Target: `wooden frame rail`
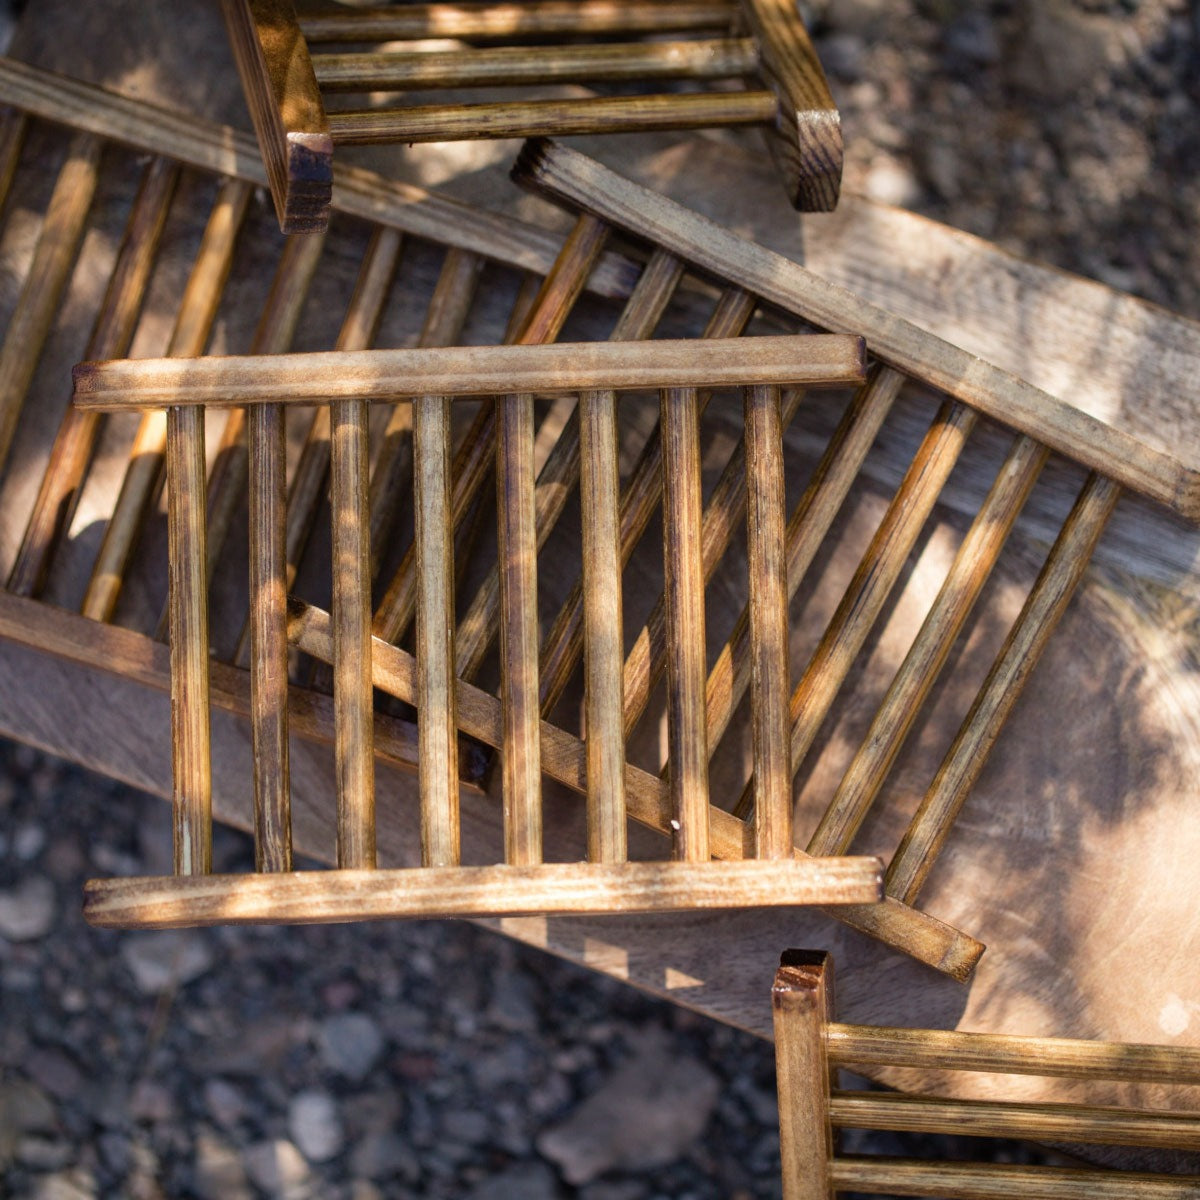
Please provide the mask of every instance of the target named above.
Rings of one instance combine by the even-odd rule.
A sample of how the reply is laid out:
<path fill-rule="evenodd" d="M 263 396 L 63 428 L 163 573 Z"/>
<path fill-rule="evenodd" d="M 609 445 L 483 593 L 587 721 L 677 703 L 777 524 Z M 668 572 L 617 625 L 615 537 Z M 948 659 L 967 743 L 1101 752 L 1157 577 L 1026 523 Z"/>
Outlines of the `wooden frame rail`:
<path fill-rule="evenodd" d="M 840 120 L 810 39 L 791 0 L 740 0 L 735 4 L 641 3 L 616 7 L 589 3 L 431 4 L 404 11 L 342 7 L 297 15 L 291 0 L 222 0 L 222 9 L 283 231 L 304 232 L 322 228 L 327 221 L 335 146 L 700 128 L 752 124 L 763 128 L 792 203 L 804 210 L 831 210 L 837 203 L 842 167 Z M 741 79 L 748 90 L 664 91 L 641 94 L 465 103 L 388 104 L 382 107 L 328 107 L 330 97 L 481 87 L 517 88 L 557 83 L 601 84 L 635 80 L 647 84 Z M 356 43 L 370 47 L 401 37 L 417 47 L 404 51 L 345 48 Z M 452 50 L 420 48 L 423 38 L 460 38 L 467 44 Z M 328 43 L 335 51 L 309 51 Z"/>
<path fill-rule="evenodd" d="M 1152 1197 L 1173 1200 L 1200 1195 L 1200 1176 L 1002 1163 L 935 1162 L 904 1158 L 840 1155 L 836 1148 L 837 1130 L 854 1128 L 1192 1151 L 1200 1150 L 1200 1113 L 1078 1103 L 1035 1103 L 1000 1100 L 951 1100 L 901 1093 L 838 1090 L 836 1069 L 877 1064 L 970 1072 L 1037 1075 L 1083 1081 L 1150 1082 L 1200 1086 L 1200 1051 L 1190 1048 L 848 1025 L 834 1021 L 833 959 L 826 952 L 790 951 L 784 953 L 772 990 L 785 1200 L 832 1200 L 844 1192 L 981 1200 L 1016 1195 L 1033 1200 Z"/>

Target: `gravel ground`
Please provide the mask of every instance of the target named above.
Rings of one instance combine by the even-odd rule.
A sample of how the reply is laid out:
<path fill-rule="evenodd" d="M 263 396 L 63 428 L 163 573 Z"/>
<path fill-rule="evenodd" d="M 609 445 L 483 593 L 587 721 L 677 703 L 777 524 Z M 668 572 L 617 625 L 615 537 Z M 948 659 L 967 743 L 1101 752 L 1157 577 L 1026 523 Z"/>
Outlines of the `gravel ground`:
<path fill-rule="evenodd" d="M 165 805 L 31 751 L 0 742 L 0 1195 L 65 1200 L 81 1197 L 439 1197 L 612 1200 L 775 1196 L 780 1188 L 772 1057 L 769 1046 L 467 925 L 434 923 L 148 935 L 91 933 L 79 918 L 80 883 L 88 875 L 162 870 L 170 836 Z M 843 112 L 849 152 L 848 186 L 995 239 L 1002 244 L 1200 317 L 1200 5 L 1178 2 L 830 0 L 806 5 Z M 219 869 L 246 869 L 253 860 L 247 838 L 220 830 L 215 851 Z M 884 1152 L 921 1152 L 913 1138 L 875 1143 Z M 1025 1159 L 1034 1151 L 1005 1146 L 998 1153 Z"/>

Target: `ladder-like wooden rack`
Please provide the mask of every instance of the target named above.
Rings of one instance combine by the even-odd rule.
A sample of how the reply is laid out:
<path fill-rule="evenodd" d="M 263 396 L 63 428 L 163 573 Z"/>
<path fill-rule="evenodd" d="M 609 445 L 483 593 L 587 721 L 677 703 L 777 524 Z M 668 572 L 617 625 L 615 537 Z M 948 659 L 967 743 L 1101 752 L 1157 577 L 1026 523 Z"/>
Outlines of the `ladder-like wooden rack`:
<path fill-rule="evenodd" d="M 653 0 L 616 4 L 594 0 L 528 0 L 518 3 L 441 3 L 374 8 L 339 7 L 297 14 L 291 0 L 222 0 L 227 27 L 270 180 L 281 228 L 287 233 L 322 229 L 328 218 L 334 146 L 699 128 L 752 124 L 762 126 L 792 202 L 801 209 L 825 211 L 836 205 L 842 169 L 840 121 L 818 60 L 792 0 L 701 1 Z M 576 83 L 691 82 L 749 79 L 758 90 L 718 90 L 470 103 L 449 102 L 350 109 L 328 109 L 331 95 Z M 411 44 L 402 51 L 347 49 L 397 41 Z M 448 37 L 466 43 L 460 50 L 422 44 Z M 336 45 L 337 51 L 310 54 L 309 45 Z"/>
<path fill-rule="evenodd" d="M 997 1161 L 973 1163 L 838 1154 L 835 1148 L 839 1129 L 862 1129 L 1032 1140 L 1057 1144 L 1135 1147 L 1193 1152 L 1200 1150 L 1200 1111 L 1150 1110 L 1138 1105 L 1026 1102 L 1002 1099 L 952 1099 L 893 1092 L 838 1090 L 837 1068 L 876 1067 L 1054 1077 L 1092 1083 L 1200 1085 L 1200 1052 L 1193 1048 L 841 1024 L 835 1021 L 833 961 L 825 952 L 789 951 L 784 954 L 772 990 L 785 1200 L 832 1200 L 843 1192 L 980 1200 L 1019 1196 L 1023 1200 L 1182 1200 L 1200 1195 L 1200 1176 L 1147 1173 L 1113 1169 L 1030 1166 Z"/>
<path fill-rule="evenodd" d="M 303 922 L 391 917 L 647 911 L 810 904 L 870 904 L 881 892 L 878 859 L 795 858 L 786 726 L 788 653 L 785 579 L 781 385 L 831 386 L 863 380 L 862 345 L 856 338 L 828 335 L 732 340 L 459 348 L 82 364 L 76 371 L 75 404 L 89 412 L 166 404 L 175 805 L 175 877 L 89 882 L 85 914 L 95 925 L 157 927 L 250 921 Z M 587 656 L 587 862 L 544 864 L 542 847 L 542 726 L 539 704 L 533 393 L 579 393 Z M 738 862 L 713 835 L 708 779 L 705 745 L 704 625 L 698 389 L 744 387 L 752 629 L 758 651 L 752 695 L 757 776 L 753 852 Z M 675 858 L 667 862 L 628 861 L 616 390 L 659 389 L 662 409 L 670 765 L 668 795 Z M 498 720 L 503 759 L 504 857 L 501 867 L 461 866 L 456 739 L 460 723 L 455 665 L 450 412 L 452 400 L 498 393 L 496 450 L 501 681 Z M 399 666 L 397 649 L 383 646 L 383 671 L 373 671 L 368 503 L 368 401 L 414 402 L 417 603 L 416 704 L 419 716 L 422 867 L 376 872 L 372 688 Z M 251 676 L 258 873 L 251 876 L 212 876 L 204 446 L 204 411 L 235 403 L 250 409 Z M 333 660 L 338 870 L 291 872 L 286 680 L 288 649 L 284 405 L 331 404 L 333 612 L 329 620 L 300 611 L 301 645 Z"/>

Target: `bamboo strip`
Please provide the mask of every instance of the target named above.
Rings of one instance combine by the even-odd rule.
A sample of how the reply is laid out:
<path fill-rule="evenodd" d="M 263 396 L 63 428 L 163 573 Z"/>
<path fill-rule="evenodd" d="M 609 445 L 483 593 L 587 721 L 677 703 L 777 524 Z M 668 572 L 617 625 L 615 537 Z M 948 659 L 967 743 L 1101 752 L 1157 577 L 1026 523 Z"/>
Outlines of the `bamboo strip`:
<path fill-rule="evenodd" d="M 205 875 L 211 871 L 212 805 L 208 661 L 209 649 L 207 589 L 205 577 L 204 440 L 204 410 L 195 408 L 171 408 L 166 417 L 166 467 L 168 479 L 168 514 L 173 792 L 174 804 L 174 868 L 176 875 Z"/>
<path fill-rule="evenodd" d="M 664 594 L 666 602 L 669 783 L 674 814 L 673 839 L 676 857 L 688 862 L 704 862 L 710 857 L 708 779 L 705 700 L 705 645 L 704 573 L 700 550 L 701 532 L 701 465 L 696 393 L 693 389 L 669 388 L 660 393 L 663 465 Z"/>
<path fill-rule="evenodd" d="M 745 389 L 745 462 L 750 622 L 753 651 L 752 680 L 752 707 L 756 853 L 759 858 L 790 858 L 793 847 L 793 821 L 788 733 L 789 657 L 785 545 L 785 487 L 783 453 L 783 425 L 779 388 Z"/>
<path fill-rule="evenodd" d="M 1119 497 L 1120 486 L 1094 473 L 1088 478 L 1018 617 L 929 789 L 913 817 L 888 870 L 888 893 L 912 903 L 923 885 L 970 790 L 974 784 L 1001 729 L 1076 588 Z"/>
<path fill-rule="evenodd" d="M 24 140 L 28 127 L 28 115 L 23 111 L 16 108 L 6 107 L 0 115 L 0 210 L 3 209 L 17 169 Z"/>
<path fill-rule="evenodd" d="M 88 358 L 124 357 L 131 343 L 178 177 L 178 166 L 158 156 L 144 168 L 107 287 L 84 354 Z M 55 439 L 8 583 L 8 591 L 30 597 L 42 591 L 53 554 L 71 522 L 100 428 L 100 418 L 68 406 Z"/>
<path fill-rule="evenodd" d="M 807 848 L 812 855 L 844 853 L 869 810 L 968 617 L 1047 458 L 1048 450 L 1024 435 L 1017 439 L 958 551 L 944 583 L 877 712 L 857 754 L 846 771 Z"/>
<path fill-rule="evenodd" d="M 450 487 L 450 403 L 445 397 L 427 396 L 413 401 L 415 535 L 418 569 L 417 637 L 417 701 L 420 762 L 421 831 L 422 865 L 429 867 L 457 866 L 460 856 L 456 691 L 454 673 L 454 556 Z"/>
<path fill-rule="evenodd" d="M 210 876 L 201 881 L 161 878 L 91 880 L 85 887 L 85 918 L 96 927 L 174 928 L 197 925 L 262 923 L 287 924 L 408 917 L 471 917 L 533 913 L 557 914 L 653 912 L 860 902 L 875 890 L 871 859 L 825 859 L 764 864 L 639 862 L 615 864 L 542 864 L 528 868 L 510 865 L 370 871 L 304 871 L 281 876 L 245 875 Z"/>
<path fill-rule="evenodd" d="M 903 383 L 903 377 L 889 368 L 876 369 L 867 385 L 859 390 L 840 422 L 786 527 L 785 544 L 787 559 L 787 587 L 789 600 L 796 594 Z M 717 657 L 707 682 L 706 695 L 710 752 L 717 748 L 749 685 L 751 674 L 749 611 L 748 605 L 740 614 L 729 639 Z"/>
<path fill-rule="evenodd" d="M 98 621 L 109 621 L 115 609 L 124 574 L 145 515 L 160 491 L 166 443 L 166 420 L 162 413 L 146 413 L 138 427 L 122 484 L 96 560 L 82 604 L 82 614 Z M 167 352 L 178 357 L 200 355 L 206 345 L 232 261 L 236 239 L 253 190 L 248 184 L 230 179 L 221 184 L 183 295 Z"/>
<path fill-rule="evenodd" d="M 46 340 L 54 324 L 61 298 L 70 278 L 97 183 L 102 141 L 95 135 L 77 132 L 71 139 L 44 217 L 31 263 L 0 346 L 0 472 L 5 467 L 17 426 L 18 418 Z"/>
<path fill-rule="evenodd" d="M 337 111 L 327 114 L 334 145 L 367 145 L 514 138 L 549 135 L 566 136 L 624 132 L 676 131 L 748 124 L 771 124 L 776 119 L 778 103 L 773 93 L 764 91 L 734 91 L 707 93 L 672 93 L 657 95 L 540 100 Z"/>
<path fill-rule="evenodd" d="M 855 1191 L 956 1200 L 1010 1200 L 1014 1195 L 1026 1200 L 1153 1200 L 1195 1200 L 1200 1182 L 1194 1177 L 1162 1175 L 1129 1172 L 1029 1166 L 1004 1163 L 967 1164 L 955 1162 L 928 1163 L 882 1158 L 841 1158 L 834 1161 L 832 1172 L 835 1188 Z"/>
<path fill-rule="evenodd" d="M 948 1100 L 936 1097 L 866 1092 L 834 1092 L 830 1101 L 830 1121 L 837 1127 L 1004 1138 L 1018 1138 L 1048 1142 L 1083 1142 L 1088 1144 L 1190 1149 L 1200 1148 L 1200 1114 L 1172 1112 L 1138 1112 L 1120 1108 L 1054 1103 L 1022 1103 L 972 1100 Z"/>
<path fill-rule="evenodd" d="M 367 501 L 368 473 L 367 406 L 360 400 L 338 400 L 331 408 L 331 472 L 334 702 L 336 715 L 335 756 L 337 776 L 337 866 L 346 869 L 374 868 L 376 863 L 370 567 Z"/>
<path fill-rule="evenodd" d="M 517 5 L 469 1 L 465 2 L 350 9 L 342 6 L 302 13 L 299 26 L 307 39 L 314 43 L 337 41 L 363 42 L 439 38 L 484 39 L 512 39 L 523 36 L 545 37 L 674 32 L 728 28 L 736 18 L 736 8 L 726 0 L 630 0 L 618 5 L 608 0 L 533 0 Z"/>
<path fill-rule="evenodd" d="M 371 92 L 573 82 L 722 78 L 750 75 L 757 71 L 758 59 L 753 40 L 743 38 L 670 42 L 566 44 L 553 47 L 511 45 L 481 50 L 469 50 L 326 54 L 314 55 L 312 61 L 318 83 L 325 92 Z"/>

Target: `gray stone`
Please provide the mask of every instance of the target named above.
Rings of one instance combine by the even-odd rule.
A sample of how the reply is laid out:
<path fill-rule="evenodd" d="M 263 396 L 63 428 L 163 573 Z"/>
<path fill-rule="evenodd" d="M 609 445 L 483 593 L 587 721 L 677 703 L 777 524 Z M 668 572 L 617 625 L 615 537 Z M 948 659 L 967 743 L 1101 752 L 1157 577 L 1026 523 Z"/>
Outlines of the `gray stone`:
<path fill-rule="evenodd" d="M 56 915 L 56 902 L 54 886 L 48 879 L 40 876 L 31 876 L 20 883 L 12 890 L 0 892 L 0 935 L 12 942 L 22 942 L 40 939 L 52 929 Z"/>
<path fill-rule="evenodd" d="M 36 824 L 27 824 L 20 827 L 13 836 L 12 849 L 17 858 L 24 862 L 28 862 L 34 859 L 40 854 L 46 843 L 46 835 L 44 830 Z"/>
<path fill-rule="evenodd" d="M 337 1156 L 344 1147 L 344 1136 L 340 1116 L 333 1098 L 327 1093 L 313 1090 L 298 1093 L 290 1102 L 288 1114 L 288 1128 L 295 1145 L 310 1163 L 324 1162 Z"/>
<path fill-rule="evenodd" d="M 380 1131 L 367 1134 L 352 1150 L 350 1158 L 350 1168 L 353 1176 L 373 1180 L 385 1180 L 397 1178 L 408 1184 L 413 1184 L 419 1179 L 421 1172 L 419 1159 L 407 1140 L 395 1132 Z"/>
<path fill-rule="evenodd" d="M 384 1050 L 384 1039 L 378 1027 L 370 1017 L 361 1012 L 339 1013 L 322 1021 L 317 1032 L 317 1042 L 322 1060 L 329 1069 L 356 1083 L 362 1082 L 378 1062 Z"/>
<path fill-rule="evenodd" d="M 622 1181 L 618 1182 L 599 1182 L 580 1189 L 577 1200 L 642 1200 L 647 1194 L 645 1187 L 636 1181 Z"/>
<path fill-rule="evenodd" d="M 204 1089 L 205 1104 L 209 1114 L 218 1125 L 225 1129 L 231 1129 L 248 1114 L 248 1105 L 240 1089 L 221 1078 L 210 1078 L 205 1082 Z"/>
<path fill-rule="evenodd" d="M 43 1090 L 31 1082 L 15 1077 L 0 1081 L 0 1138 L 6 1130 L 22 1133 L 51 1133 L 59 1127 L 55 1106 Z"/>
<path fill-rule="evenodd" d="M 25 1057 L 22 1065 L 29 1076 L 47 1093 L 59 1100 L 65 1100 L 77 1097 L 84 1086 L 84 1077 L 74 1060 L 57 1047 L 33 1047 Z"/>
<path fill-rule="evenodd" d="M 554 1173 L 543 1162 L 529 1162 L 516 1164 L 477 1185 L 468 1195 L 468 1200 L 556 1200 L 559 1193 Z"/>
<path fill-rule="evenodd" d="M 16 1159 L 25 1166 L 38 1171 L 52 1171 L 61 1169 L 69 1164 L 73 1156 L 72 1148 L 68 1143 L 39 1137 L 24 1137 L 16 1148 Z"/>
<path fill-rule="evenodd" d="M 196 1139 L 193 1187 L 200 1200 L 250 1200 L 253 1194 L 248 1184 L 245 1170 L 237 1152 L 232 1146 L 211 1131 L 201 1130 Z"/>
<path fill-rule="evenodd" d="M 272 1197 L 294 1195 L 307 1190 L 310 1182 L 310 1168 L 298 1149 L 293 1143 L 283 1138 L 254 1144 L 245 1151 L 243 1159 L 247 1173 L 255 1185 Z"/>
<path fill-rule="evenodd" d="M 537 1025 L 536 997 L 530 982 L 525 976 L 511 971 L 505 971 L 497 976 L 488 1012 L 489 1018 L 503 1029 L 515 1032 L 533 1030 Z"/>
<path fill-rule="evenodd" d="M 616 1169 L 633 1174 L 665 1165 L 681 1157 L 703 1131 L 711 1116 L 720 1093 L 717 1079 L 704 1064 L 681 1055 L 665 1034 L 658 1032 L 643 1037 L 634 1056 L 622 1065 L 561 1123 L 543 1132 L 536 1141 L 539 1151 L 558 1166 L 567 1182 L 579 1186 Z"/>
<path fill-rule="evenodd" d="M 129 1115 L 133 1120 L 141 1122 L 158 1122 L 172 1120 L 175 1114 L 174 1097 L 164 1084 L 152 1079 L 139 1079 L 134 1085 L 131 1092 L 128 1107 Z"/>
<path fill-rule="evenodd" d="M 96 1181 L 92 1172 L 84 1168 L 77 1168 L 42 1177 L 32 1193 L 33 1200 L 91 1200 L 98 1195 Z"/>
<path fill-rule="evenodd" d="M 138 988 L 143 994 L 154 995 L 170 987 L 181 986 L 205 974 L 213 964 L 213 954 L 207 939 L 196 931 L 156 931 L 127 934 L 120 941 L 120 956 L 131 973 Z"/>
<path fill-rule="evenodd" d="M 442 1131 L 446 1137 L 470 1146 L 478 1145 L 484 1142 L 488 1135 L 490 1123 L 484 1114 L 474 1109 L 448 1111 L 443 1117 L 441 1125 Z"/>

